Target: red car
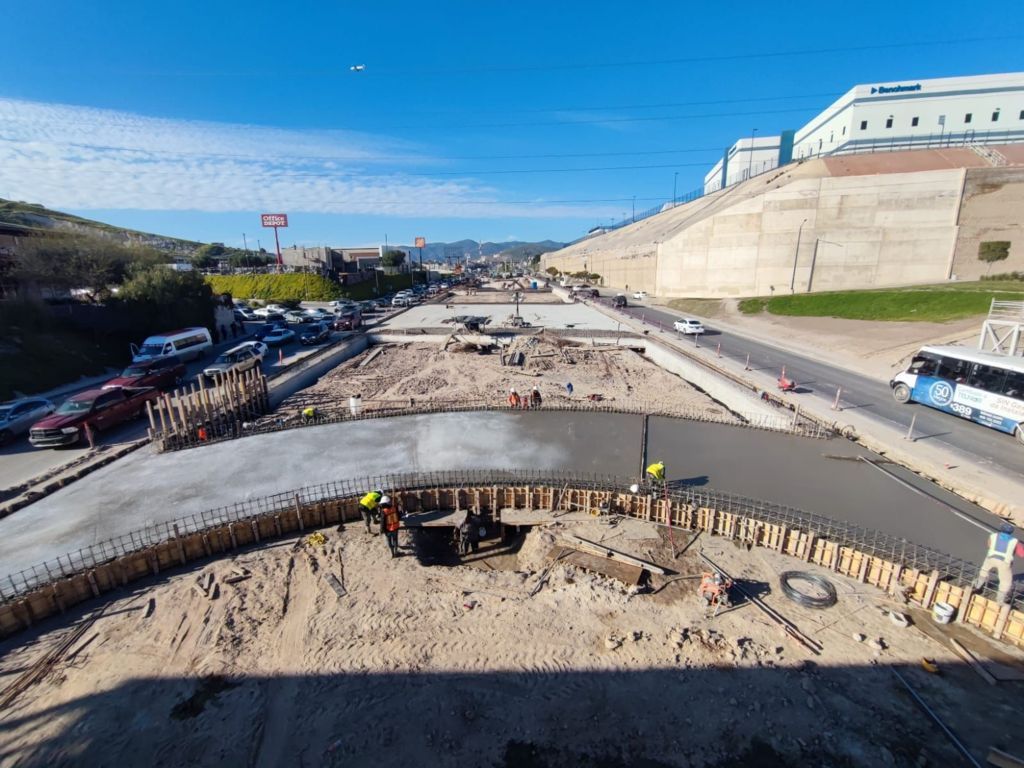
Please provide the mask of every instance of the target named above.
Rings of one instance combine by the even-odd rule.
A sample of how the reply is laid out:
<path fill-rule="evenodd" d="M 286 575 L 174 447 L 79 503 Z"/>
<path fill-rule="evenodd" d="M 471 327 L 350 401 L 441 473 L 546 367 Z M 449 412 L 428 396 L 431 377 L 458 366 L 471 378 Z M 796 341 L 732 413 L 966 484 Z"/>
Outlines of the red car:
<path fill-rule="evenodd" d="M 352 309 L 343 312 L 336 317 L 333 326 L 335 330 L 355 330 L 362 326 L 362 312 L 358 309 Z"/>
<path fill-rule="evenodd" d="M 159 395 L 159 390 L 152 388 L 134 389 L 115 387 L 88 390 L 73 396 L 60 405 L 54 413 L 35 423 L 29 431 L 29 442 L 35 447 L 43 448 L 77 444 L 85 436 L 84 429 L 86 423 L 96 432 L 115 426 L 130 419 L 139 417 L 144 413 L 147 401 L 155 400 Z"/>
<path fill-rule="evenodd" d="M 105 383 L 102 388 L 121 387 L 135 388 L 146 387 L 154 387 L 160 389 L 169 389 L 181 383 L 186 375 L 186 367 L 177 356 L 171 355 L 132 364 L 117 377 Z"/>

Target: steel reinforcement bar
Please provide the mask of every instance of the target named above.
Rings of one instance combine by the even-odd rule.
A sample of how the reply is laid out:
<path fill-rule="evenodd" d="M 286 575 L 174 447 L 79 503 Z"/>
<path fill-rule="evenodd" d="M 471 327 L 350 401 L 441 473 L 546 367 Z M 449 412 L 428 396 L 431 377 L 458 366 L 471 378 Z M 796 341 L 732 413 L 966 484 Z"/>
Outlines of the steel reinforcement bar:
<path fill-rule="evenodd" d="M 959 608 L 959 620 L 976 625 L 998 639 L 1024 646 L 1024 596 L 1014 594 L 1011 605 L 996 604 L 990 591 L 973 595 L 969 587 L 977 566 L 936 550 L 851 524 L 777 504 L 708 489 L 677 485 L 665 495 L 630 489 L 631 479 L 559 472 L 482 470 L 400 474 L 338 481 L 256 498 L 136 530 L 45 562 L 0 579 L 0 635 L 10 634 L 72 605 L 164 569 L 276 537 L 356 518 L 358 499 L 371 487 L 387 488 L 407 509 L 481 508 L 499 516 L 501 508 L 585 509 L 595 513 L 631 516 L 664 526 L 702 531 L 778 551 L 823 566 L 894 593 L 903 593 L 927 608 L 940 600 Z"/>

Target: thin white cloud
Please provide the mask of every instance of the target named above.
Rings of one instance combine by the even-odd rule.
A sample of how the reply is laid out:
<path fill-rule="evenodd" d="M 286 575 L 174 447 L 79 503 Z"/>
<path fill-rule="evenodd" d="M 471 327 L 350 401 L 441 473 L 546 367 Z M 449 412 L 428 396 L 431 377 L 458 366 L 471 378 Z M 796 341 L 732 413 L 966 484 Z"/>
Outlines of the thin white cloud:
<path fill-rule="evenodd" d="M 500 202 L 500 190 L 471 178 L 431 178 L 424 169 L 436 167 L 439 161 L 405 142 L 348 131 L 298 130 L 239 124 L 153 118 L 125 112 L 0 98 L 0 196 L 74 209 L 189 210 L 216 212 L 275 210 L 318 213 L 468 218 L 525 216 L 543 218 L 612 216 L 604 210 L 538 202 L 526 206 Z"/>

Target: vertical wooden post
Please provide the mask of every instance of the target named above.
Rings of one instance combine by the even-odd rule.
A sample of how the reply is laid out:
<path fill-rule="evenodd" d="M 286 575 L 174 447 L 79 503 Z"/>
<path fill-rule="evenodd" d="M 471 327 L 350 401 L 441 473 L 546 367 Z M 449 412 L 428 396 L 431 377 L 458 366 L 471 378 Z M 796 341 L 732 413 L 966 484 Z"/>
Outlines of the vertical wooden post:
<path fill-rule="evenodd" d="M 100 590 L 93 570 L 88 570 L 86 576 L 87 574 L 87 579 L 94 597 L 100 597 Z"/>
<path fill-rule="evenodd" d="M 299 495 L 297 493 L 294 498 L 295 511 L 297 516 L 298 526 L 300 531 L 304 531 L 304 523 L 302 515 L 302 507 L 300 501 Z"/>
<path fill-rule="evenodd" d="M 935 592 L 939 579 L 939 571 L 932 571 L 929 576 L 925 591 L 922 600 L 922 607 L 926 609 L 931 607 Z"/>
<path fill-rule="evenodd" d="M 1001 605 L 993 630 L 992 635 L 994 639 L 999 640 L 1001 637 L 1008 621 L 1009 615 L 1011 608 L 1010 604 L 1006 603 L 1006 604 Z"/>
<path fill-rule="evenodd" d="M 176 540 L 179 559 L 182 565 L 186 565 L 186 558 L 183 545 L 181 540 L 178 526 L 176 522 L 173 526 L 175 540 Z"/>

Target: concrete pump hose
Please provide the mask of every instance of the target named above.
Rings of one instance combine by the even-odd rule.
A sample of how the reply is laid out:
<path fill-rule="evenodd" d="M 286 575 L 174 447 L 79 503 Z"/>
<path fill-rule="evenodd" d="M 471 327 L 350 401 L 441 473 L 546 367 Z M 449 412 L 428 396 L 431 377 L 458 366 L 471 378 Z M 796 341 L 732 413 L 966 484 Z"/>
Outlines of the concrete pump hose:
<path fill-rule="evenodd" d="M 780 574 L 779 578 L 782 591 L 788 598 L 801 605 L 812 608 L 821 609 L 830 607 L 837 602 L 837 595 L 834 585 L 828 580 L 813 573 L 801 571 L 787 571 Z M 791 582 L 798 582 L 800 581 L 806 582 L 815 586 L 820 594 L 812 594 L 796 589 Z"/>

